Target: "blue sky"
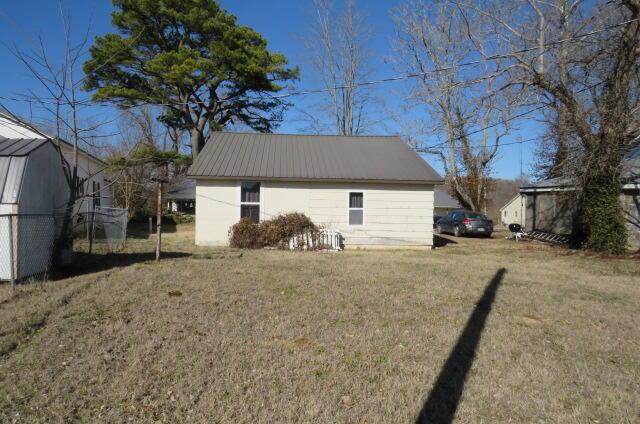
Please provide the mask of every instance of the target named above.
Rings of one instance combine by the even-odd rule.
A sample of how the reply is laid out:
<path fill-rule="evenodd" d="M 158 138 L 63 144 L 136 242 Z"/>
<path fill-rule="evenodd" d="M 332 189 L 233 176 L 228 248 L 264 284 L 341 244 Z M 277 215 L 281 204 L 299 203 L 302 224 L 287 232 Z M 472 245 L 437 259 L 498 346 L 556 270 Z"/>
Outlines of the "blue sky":
<path fill-rule="evenodd" d="M 309 28 L 312 18 L 312 0 L 221 0 L 221 5 L 236 16 L 241 24 L 250 26 L 262 34 L 268 42 L 271 50 L 282 52 L 292 65 L 301 67 L 301 78 L 297 85 L 298 89 L 321 88 L 319 83 L 308 63 L 308 55 L 301 40 L 309 34 Z M 3 6 L 0 10 L 0 39 L 4 44 L 15 45 L 24 50 L 37 45 L 39 35 L 56 60 L 62 49 L 63 37 L 58 0 L 3 0 Z M 393 52 L 394 26 L 391 17 L 391 10 L 401 4 L 400 0 L 387 0 L 367 1 L 361 0 L 361 5 L 365 10 L 373 35 L 370 40 L 372 59 L 370 80 L 399 74 L 389 62 Z M 92 37 L 113 31 L 110 21 L 111 2 L 107 0 L 62 0 L 62 7 L 69 14 L 75 39 L 79 40 L 88 27 Z M 2 65 L 0 69 L 0 96 L 11 97 L 32 92 L 42 93 L 42 89 L 25 68 L 8 51 L 4 46 L 0 46 Z M 388 116 L 387 110 L 398 110 L 410 81 L 383 84 L 376 88 L 374 95 L 384 100 L 385 106 L 377 109 L 377 116 L 385 122 L 373 130 L 378 133 L 398 133 L 398 126 Z M 503 178 L 514 178 L 520 176 L 520 146 L 516 144 L 502 147 L 495 165 L 493 176 Z M 299 119 L 299 110 L 306 110 L 318 101 L 317 94 L 292 98 L 293 106 L 278 131 L 296 133 L 305 126 Z M 520 130 L 513 133 L 505 142 L 512 142 L 520 139 L 529 139 L 544 131 L 535 122 L 520 122 Z M 37 120 L 43 114 L 25 103 L 0 98 L 0 102 L 13 111 L 24 116 L 34 116 Z M 528 172 L 532 159 L 535 142 L 523 143 L 524 172 Z M 421 119 L 424 113 L 418 109 L 406 113 L 408 119 Z M 441 172 L 441 168 L 433 156 L 425 156 L 426 160 Z M 92 114 L 113 115 L 114 112 L 98 107 Z"/>

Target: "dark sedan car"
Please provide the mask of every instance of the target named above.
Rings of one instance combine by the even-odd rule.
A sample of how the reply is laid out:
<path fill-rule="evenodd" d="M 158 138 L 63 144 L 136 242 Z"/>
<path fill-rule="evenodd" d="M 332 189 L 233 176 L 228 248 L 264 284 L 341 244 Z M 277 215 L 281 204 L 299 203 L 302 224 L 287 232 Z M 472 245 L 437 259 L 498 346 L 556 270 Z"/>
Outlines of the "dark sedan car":
<path fill-rule="evenodd" d="M 464 235 L 480 235 L 486 237 L 490 237 L 493 231 L 493 222 L 481 213 L 468 211 L 451 211 L 437 222 L 436 229 L 436 233 L 450 233 L 457 237 Z"/>

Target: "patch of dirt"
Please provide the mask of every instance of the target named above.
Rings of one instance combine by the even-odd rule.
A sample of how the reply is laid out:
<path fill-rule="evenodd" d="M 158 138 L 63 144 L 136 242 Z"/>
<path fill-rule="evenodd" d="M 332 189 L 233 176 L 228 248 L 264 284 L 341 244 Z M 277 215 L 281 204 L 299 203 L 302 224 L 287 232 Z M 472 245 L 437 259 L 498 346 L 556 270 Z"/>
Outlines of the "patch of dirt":
<path fill-rule="evenodd" d="M 541 325 L 545 322 L 542 318 L 531 315 L 526 314 L 522 314 L 524 315 L 518 316 L 519 320 L 525 323 L 530 324 L 537 325 Z"/>

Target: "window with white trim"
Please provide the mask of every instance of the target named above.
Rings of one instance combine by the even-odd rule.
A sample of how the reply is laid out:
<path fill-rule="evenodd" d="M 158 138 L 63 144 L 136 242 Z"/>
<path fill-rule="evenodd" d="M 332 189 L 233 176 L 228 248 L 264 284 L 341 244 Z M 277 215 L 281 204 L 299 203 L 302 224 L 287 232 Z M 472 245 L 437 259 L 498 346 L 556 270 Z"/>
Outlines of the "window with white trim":
<path fill-rule="evenodd" d="M 364 194 L 361 192 L 349 192 L 349 206 L 348 215 L 349 225 L 356 226 L 360 226 L 364 225 Z"/>
<path fill-rule="evenodd" d="M 243 181 L 241 184 L 240 216 L 242 218 L 247 218 L 256 223 L 258 223 L 260 219 L 260 182 L 253 182 Z"/>

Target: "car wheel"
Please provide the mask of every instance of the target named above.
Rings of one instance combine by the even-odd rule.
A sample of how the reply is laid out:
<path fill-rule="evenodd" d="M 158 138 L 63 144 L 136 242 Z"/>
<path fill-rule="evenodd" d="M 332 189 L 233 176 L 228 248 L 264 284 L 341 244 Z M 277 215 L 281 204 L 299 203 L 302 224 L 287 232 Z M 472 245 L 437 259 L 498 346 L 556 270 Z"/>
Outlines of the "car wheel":
<path fill-rule="evenodd" d="M 435 231 L 438 235 L 442 234 L 442 229 L 440 225 L 438 224 L 436 227 L 436 231 Z"/>
<path fill-rule="evenodd" d="M 456 237 L 460 237 L 462 234 L 461 230 L 459 226 L 455 226 L 453 235 Z"/>

